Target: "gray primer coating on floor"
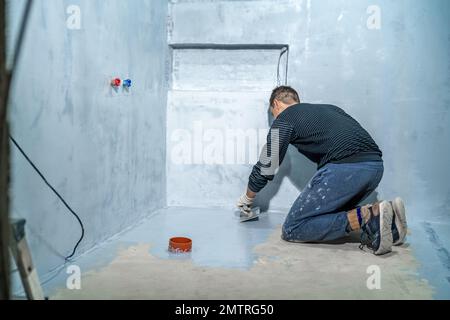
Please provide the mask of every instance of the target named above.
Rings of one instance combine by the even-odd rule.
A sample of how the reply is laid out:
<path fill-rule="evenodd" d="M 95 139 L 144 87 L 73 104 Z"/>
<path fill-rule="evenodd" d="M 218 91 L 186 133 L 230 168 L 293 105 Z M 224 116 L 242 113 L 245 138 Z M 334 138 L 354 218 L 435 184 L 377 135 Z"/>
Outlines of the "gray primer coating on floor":
<path fill-rule="evenodd" d="M 426 281 L 417 276 L 417 263 L 408 245 L 397 248 L 388 256 L 378 257 L 358 249 L 358 243 L 353 242 L 329 244 L 298 244 L 284 242 L 280 238 L 280 223 L 284 215 L 272 212 L 258 221 L 240 225 L 231 209 L 205 209 L 171 208 L 160 212 L 134 229 L 122 235 L 112 244 L 117 250 L 112 256 L 110 250 L 101 248 L 77 262 L 82 268 L 82 290 L 64 290 L 65 281 L 55 281 L 48 290 L 52 299 L 122 299 L 310 299 L 324 298 L 337 299 L 431 299 L 433 291 Z M 193 250 L 191 254 L 174 255 L 167 252 L 168 238 L 175 235 L 188 236 L 193 239 Z M 381 290 L 369 290 L 365 284 L 370 275 L 367 271 L 370 266 L 378 266 L 381 273 Z M 103 257 L 110 257 L 100 265 L 92 266 L 89 261 L 100 261 Z"/>

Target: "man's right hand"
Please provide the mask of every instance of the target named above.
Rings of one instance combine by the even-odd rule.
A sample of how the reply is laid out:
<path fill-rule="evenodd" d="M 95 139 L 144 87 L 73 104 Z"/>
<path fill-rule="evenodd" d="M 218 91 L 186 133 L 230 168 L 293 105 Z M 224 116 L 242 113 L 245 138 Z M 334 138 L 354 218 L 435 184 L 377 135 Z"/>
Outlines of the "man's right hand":
<path fill-rule="evenodd" d="M 239 199 L 237 203 L 237 207 L 240 209 L 242 209 L 247 212 L 250 211 L 251 211 L 252 206 L 255 198 L 249 198 L 251 197 L 247 196 L 247 193 L 244 193 Z"/>

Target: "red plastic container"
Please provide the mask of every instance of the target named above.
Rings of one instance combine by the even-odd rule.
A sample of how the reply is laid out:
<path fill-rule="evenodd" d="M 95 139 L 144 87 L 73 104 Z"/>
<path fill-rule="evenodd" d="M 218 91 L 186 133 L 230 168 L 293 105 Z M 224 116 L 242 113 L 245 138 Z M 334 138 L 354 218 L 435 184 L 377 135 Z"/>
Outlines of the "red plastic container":
<path fill-rule="evenodd" d="M 188 238 L 182 237 L 174 237 L 170 239 L 169 244 L 169 251 L 175 253 L 184 253 L 191 252 L 192 248 L 192 240 Z"/>

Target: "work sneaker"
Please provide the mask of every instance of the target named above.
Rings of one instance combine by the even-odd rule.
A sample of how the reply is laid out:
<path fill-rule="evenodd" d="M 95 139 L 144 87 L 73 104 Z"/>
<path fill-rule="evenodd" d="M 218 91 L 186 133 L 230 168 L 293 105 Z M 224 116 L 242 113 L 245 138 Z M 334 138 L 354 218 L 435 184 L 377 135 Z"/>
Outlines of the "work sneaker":
<path fill-rule="evenodd" d="M 373 214 L 370 217 L 362 226 L 361 243 L 360 247 L 362 250 L 365 246 L 373 251 L 374 255 L 382 255 L 391 252 L 393 241 L 392 225 L 393 223 L 393 210 L 391 204 L 386 201 L 374 205 L 379 206 L 377 210 L 371 210 Z"/>
<path fill-rule="evenodd" d="M 407 232 L 407 228 L 406 213 L 404 203 L 401 198 L 397 197 L 392 201 L 389 202 L 393 210 L 392 232 L 393 238 L 393 245 L 398 246 L 403 244 L 405 240 Z"/>

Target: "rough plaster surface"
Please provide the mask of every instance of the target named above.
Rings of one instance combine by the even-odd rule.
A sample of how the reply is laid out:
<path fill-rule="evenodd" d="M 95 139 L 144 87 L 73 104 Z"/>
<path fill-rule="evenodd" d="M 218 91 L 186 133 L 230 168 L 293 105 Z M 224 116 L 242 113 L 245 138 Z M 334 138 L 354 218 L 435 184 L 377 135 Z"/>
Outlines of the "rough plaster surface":
<path fill-rule="evenodd" d="M 398 248 L 388 257 L 378 257 L 358 250 L 356 244 L 326 245 L 299 244 L 287 243 L 280 239 L 280 228 L 276 228 L 265 243 L 259 245 L 253 249 L 258 256 L 249 270 L 197 266 L 190 260 L 168 260 L 157 258 L 148 253 L 152 244 L 144 243 L 121 249 L 115 259 L 108 266 L 83 274 L 82 290 L 59 289 L 50 297 L 54 299 L 320 299 L 431 299 L 433 291 L 425 281 L 417 277 L 417 263 L 408 247 Z M 368 290 L 366 284 L 368 276 L 367 268 L 372 265 L 380 266 L 381 273 L 381 290 Z"/>
<path fill-rule="evenodd" d="M 166 24 L 167 1 L 128 1 L 110 0 L 55 1 L 39 0 L 34 2 L 11 96 L 10 118 L 13 135 L 48 179 L 79 214 L 86 228 L 86 235 L 77 253 L 81 253 L 125 228 L 165 204 L 165 111 L 167 90 L 165 68 L 167 47 Z M 42 278 L 51 269 L 63 262 L 62 257 L 70 253 L 80 235 L 78 223 L 42 181 L 20 154 L 12 146 L 12 184 L 11 197 L 13 215 L 27 218 L 27 233 L 35 263 Z M 25 1 L 9 1 L 10 40 L 14 41 Z M 81 30 L 66 29 L 67 6 L 77 4 L 81 11 Z M 111 90 L 109 82 L 114 77 L 130 77 L 134 84 L 129 92 Z"/>
<path fill-rule="evenodd" d="M 255 49 L 238 50 L 210 49 L 173 49 L 172 90 L 191 91 L 236 91 L 240 92 L 244 91 L 271 91 L 276 84 L 274 75 L 276 73 L 280 50 L 276 49 L 267 50 Z M 285 64 L 280 63 L 280 77 L 284 79 Z"/>

